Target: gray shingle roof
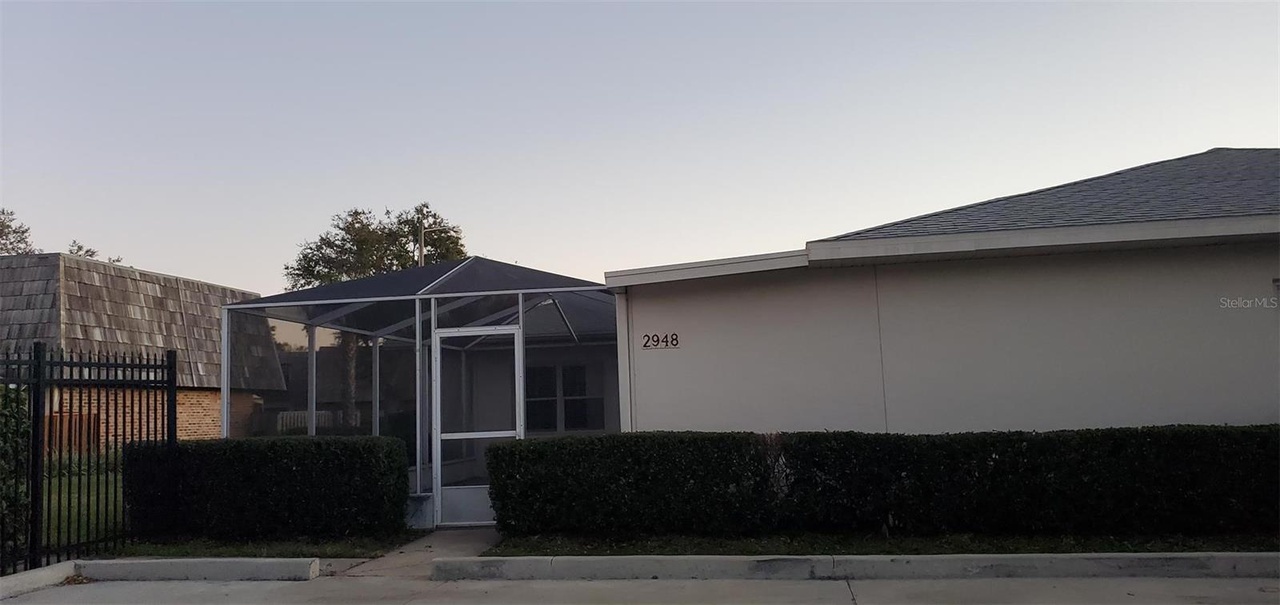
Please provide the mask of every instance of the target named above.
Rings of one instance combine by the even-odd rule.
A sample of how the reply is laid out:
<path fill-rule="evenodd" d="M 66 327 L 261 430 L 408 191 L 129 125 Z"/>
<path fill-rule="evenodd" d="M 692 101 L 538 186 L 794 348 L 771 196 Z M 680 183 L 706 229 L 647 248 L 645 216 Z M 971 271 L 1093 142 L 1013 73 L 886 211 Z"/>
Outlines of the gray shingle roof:
<path fill-rule="evenodd" d="M 254 293 L 184 278 L 159 274 L 63 254 L 0 256 L 0 350 L 24 349 L 36 340 L 79 353 L 139 353 L 158 354 L 168 349 L 178 350 L 180 387 L 218 388 L 221 361 L 220 306 L 253 297 Z M 275 359 L 275 349 L 266 319 L 246 316 L 236 317 L 231 326 L 234 360 L 244 360 L 244 368 L 232 370 L 232 388 L 283 389 L 283 379 Z"/>
<path fill-rule="evenodd" d="M 1151 221 L 1280 215 L 1280 149 L 1248 149 L 1216 148 L 1202 153 L 1143 165 L 1096 177 L 1021 194 L 1004 197 L 912 218 L 829 238 L 821 241 L 846 241 L 988 232 L 992 231 L 1083 226 Z"/>

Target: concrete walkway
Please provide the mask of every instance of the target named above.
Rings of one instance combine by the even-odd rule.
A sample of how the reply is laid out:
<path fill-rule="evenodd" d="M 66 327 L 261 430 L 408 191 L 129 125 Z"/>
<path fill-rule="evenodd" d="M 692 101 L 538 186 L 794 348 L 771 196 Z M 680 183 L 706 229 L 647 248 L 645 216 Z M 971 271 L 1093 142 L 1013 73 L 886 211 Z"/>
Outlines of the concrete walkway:
<path fill-rule="evenodd" d="M 769 580 L 492 581 L 434 582 L 410 578 L 335 576 L 318 578 L 308 582 L 104 582 L 52 588 L 3 601 L 7 605 L 62 603 L 96 603 L 135 605 L 139 603 L 208 604 L 323 603 L 383 603 L 395 605 L 437 603 L 828 603 L 867 605 L 953 604 L 1110 604 L 1143 605 L 1166 604 L 1270 604 L 1280 602 L 1280 587 L 1275 580 L 1249 579 L 993 579 L 971 580 L 792 581 Z"/>
<path fill-rule="evenodd" d="M 428 579 L 431 574 L 431 564 L 437 557 L 476 557 L 499 541 L 499 535 L 493 527 L 479 528 L 437 530 L 386 555 L 354 566 L 338 573 L 338 575 L 356 577 L 391 577 Z"/>

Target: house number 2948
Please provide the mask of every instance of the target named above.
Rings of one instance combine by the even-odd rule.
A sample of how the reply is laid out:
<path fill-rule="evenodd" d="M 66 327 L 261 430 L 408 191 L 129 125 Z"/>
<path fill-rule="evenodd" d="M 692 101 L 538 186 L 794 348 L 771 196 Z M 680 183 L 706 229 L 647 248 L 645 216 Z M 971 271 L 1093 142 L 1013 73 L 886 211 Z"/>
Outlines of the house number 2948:
<path fill-rule="evenodd" d="M 679 348 L 679 335 L 676 333 L 668 333 L 664 334 L 653 333 L 651 334 L 642 334 L 642 349 L 656 349 Z"/>

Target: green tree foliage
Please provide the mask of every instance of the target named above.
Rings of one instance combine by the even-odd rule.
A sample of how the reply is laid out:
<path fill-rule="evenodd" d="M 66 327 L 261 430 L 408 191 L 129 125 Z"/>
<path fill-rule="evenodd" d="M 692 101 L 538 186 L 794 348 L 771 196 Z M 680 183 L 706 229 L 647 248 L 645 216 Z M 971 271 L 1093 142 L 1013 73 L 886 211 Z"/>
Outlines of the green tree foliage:
<path fill-rule="evenodd" d="M 0 208 L 0 255 L 19 254 L 32 254 L 40 252 L 34 245 L 31 239 L 29 228 L 17 220 L 15 213 L 10 209 Z"/>
<path fill-rule="evenodd" d="M 426 202 L 413 208 L 393 214 L 389 209 L 380 215 L 369 209 L 353 209 L 334 216 L 329 230 L 313 241 L 305 241 L 293 263 L 285 265 L 284 272 L 290 291 L 376 275 L 408 268 L 417 265 L 416 252 L 419 225 L 425 224 L 425 264 L 458 259 L 466 256 L 460 229 L 448 222 L 432 210 Z"/>
<path fill-rule="evenodd" d="M 433 211 L 427 203 L 421 203 L 413 208 L 395 213 L 387 209 L 380 214 L 370 209 L 356 208 L 333 216 L 329 230 L 319 236 L 316 240 L 303 242 L 294 261 L 285 266 L 284 273 L 290 291 L 367 277 L 406 269 L 417 265 L 417 245 L 420 226 L 425 225 L 424 248 L 424 264 L 460 259 L 466 256 L 460 229 Z M 343 361 L 343 403 L 347 412 L 344 416 L 348 423 L 355 423 L 356 358 L 359 347 L 367 341 L 357 334 L 341 333 L 336 342 Z"/>
<path fill-rule="evenodd" d="M 43 251 L 35 246 L 31 238 L 29 227 L 17 220 L 15 211 L 0 207 L 0 255 L 19 254 L 37 254 Z M 68 247 L 68 253 L 74 255 L 92 259 L 98 259 L 100 252 L 81 243 L 74 238 Z M 124 259 L 118 257 L 109 257 L 105 260 L 110 263 L 120 263 Z"/>
<path fill-rule="evenodd" d="M 73 255 L 91 259 L 98 259 L 100 252 L 96 249 L 90 248 L 81 243 L 77 240 L 73 239 L 68 248 L 68 253 Z M 123 260 L 122 257 L 117 256 L 115 257 L 108 257 L 106 261 L 114 264 L 119 263 Z"/>

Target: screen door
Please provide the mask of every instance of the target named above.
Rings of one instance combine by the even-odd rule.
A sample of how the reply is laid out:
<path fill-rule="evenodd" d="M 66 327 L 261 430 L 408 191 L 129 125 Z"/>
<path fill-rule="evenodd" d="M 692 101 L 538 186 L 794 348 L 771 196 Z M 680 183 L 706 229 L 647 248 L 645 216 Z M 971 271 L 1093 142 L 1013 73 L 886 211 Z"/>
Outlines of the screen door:
<path fill-rule="evenodd" d="M 432 339 L 433 439 L 433 481 L 436 525 L 491 525 L 495 521 L 488 494 L 487 449 L 494 444 L 523 437 L 523 352 L 519 326 L 489 326 L 483 327 L 438 329 Z"/>

